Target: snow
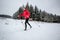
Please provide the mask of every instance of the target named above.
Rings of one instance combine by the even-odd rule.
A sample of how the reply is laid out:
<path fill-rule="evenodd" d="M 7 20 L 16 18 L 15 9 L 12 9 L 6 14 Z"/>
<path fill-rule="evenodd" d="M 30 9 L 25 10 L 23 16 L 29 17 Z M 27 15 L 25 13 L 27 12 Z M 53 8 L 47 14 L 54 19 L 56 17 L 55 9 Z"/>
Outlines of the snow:
<path fill-rule="evenodd" d="M 31 30 L 29 26 L 27 27 L 27 31 L 24 31 L 24 27 L 25 25 L 24 24 L 25 20 L 18 20 L 5 18 L 0 18 L 0 40 L 60 40 L 60 23 L 50 23 L 40 22 L 34 21 L 30 21 L 28 22 L 32 25 L 32 29 Z"/>

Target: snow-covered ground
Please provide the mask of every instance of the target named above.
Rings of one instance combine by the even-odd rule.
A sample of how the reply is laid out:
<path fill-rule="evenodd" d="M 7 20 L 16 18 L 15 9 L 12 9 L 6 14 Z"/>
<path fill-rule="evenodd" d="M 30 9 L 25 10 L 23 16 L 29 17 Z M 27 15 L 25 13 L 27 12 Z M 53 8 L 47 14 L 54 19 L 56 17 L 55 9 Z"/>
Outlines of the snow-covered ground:
<path fill-rule="evenodd" d="M 50 23 L 40 22 L 34 21 L 30 21 L 28 22 L 32 25 L 32 29 L 31 30 L 28 25 L 27 31 L 24 31 L 24 27 L 25 25 L 24 24 L 24 20 L 18 20 L 5 18 L 0 18 L 0 40 L 60 40 L 60 23 Z"/>

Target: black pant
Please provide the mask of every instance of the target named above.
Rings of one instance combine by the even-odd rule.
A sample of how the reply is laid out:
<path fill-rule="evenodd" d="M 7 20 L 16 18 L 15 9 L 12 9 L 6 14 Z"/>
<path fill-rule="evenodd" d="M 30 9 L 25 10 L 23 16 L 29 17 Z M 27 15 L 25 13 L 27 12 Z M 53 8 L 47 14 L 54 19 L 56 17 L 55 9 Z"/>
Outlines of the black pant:
<path fill-rule="evenodd" d="M 28 17 L 25 21 L 25 31 L 27 28 L 27 23 L 30 27 L 31 28 L 33 27 L 29 24 L 28 20 L 30 19 Z"/>

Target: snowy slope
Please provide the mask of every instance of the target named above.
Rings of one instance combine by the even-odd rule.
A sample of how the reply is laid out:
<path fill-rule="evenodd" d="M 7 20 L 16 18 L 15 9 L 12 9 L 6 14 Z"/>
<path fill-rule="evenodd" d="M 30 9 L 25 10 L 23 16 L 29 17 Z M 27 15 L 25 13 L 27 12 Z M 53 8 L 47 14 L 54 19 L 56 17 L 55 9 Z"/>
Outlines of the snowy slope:
<path fill-rule="evenodd" d="M 28 22 L 32 25 L 32 29 L 29 28 L 29 26 L 28 26 L 28 30 L 26 31 L 24 31 L 24 20 L 17 20 L 5 18 L 0 18 L 0 40 L 60 40 L 60 23 L 47 23 L 34 21 L 30 21 Z"/>

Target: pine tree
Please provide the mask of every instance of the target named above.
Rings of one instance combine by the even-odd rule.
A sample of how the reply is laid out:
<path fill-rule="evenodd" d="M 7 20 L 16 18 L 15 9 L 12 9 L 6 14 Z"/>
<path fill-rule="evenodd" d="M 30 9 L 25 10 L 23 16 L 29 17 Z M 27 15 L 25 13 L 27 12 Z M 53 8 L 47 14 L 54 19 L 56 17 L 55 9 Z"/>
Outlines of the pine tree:
<path fill-rule="evenodd" d="M 25 7 L 26 9 L 30 10 L 29 4 L 27 3 Z"/>
<path fill-rule="evenodd" d="M 34 12 L 33 6 L 31 4 L 30 6 L 30 10 L 29 10 L 31 14 L 31 18 L 33 18 Z"/>

